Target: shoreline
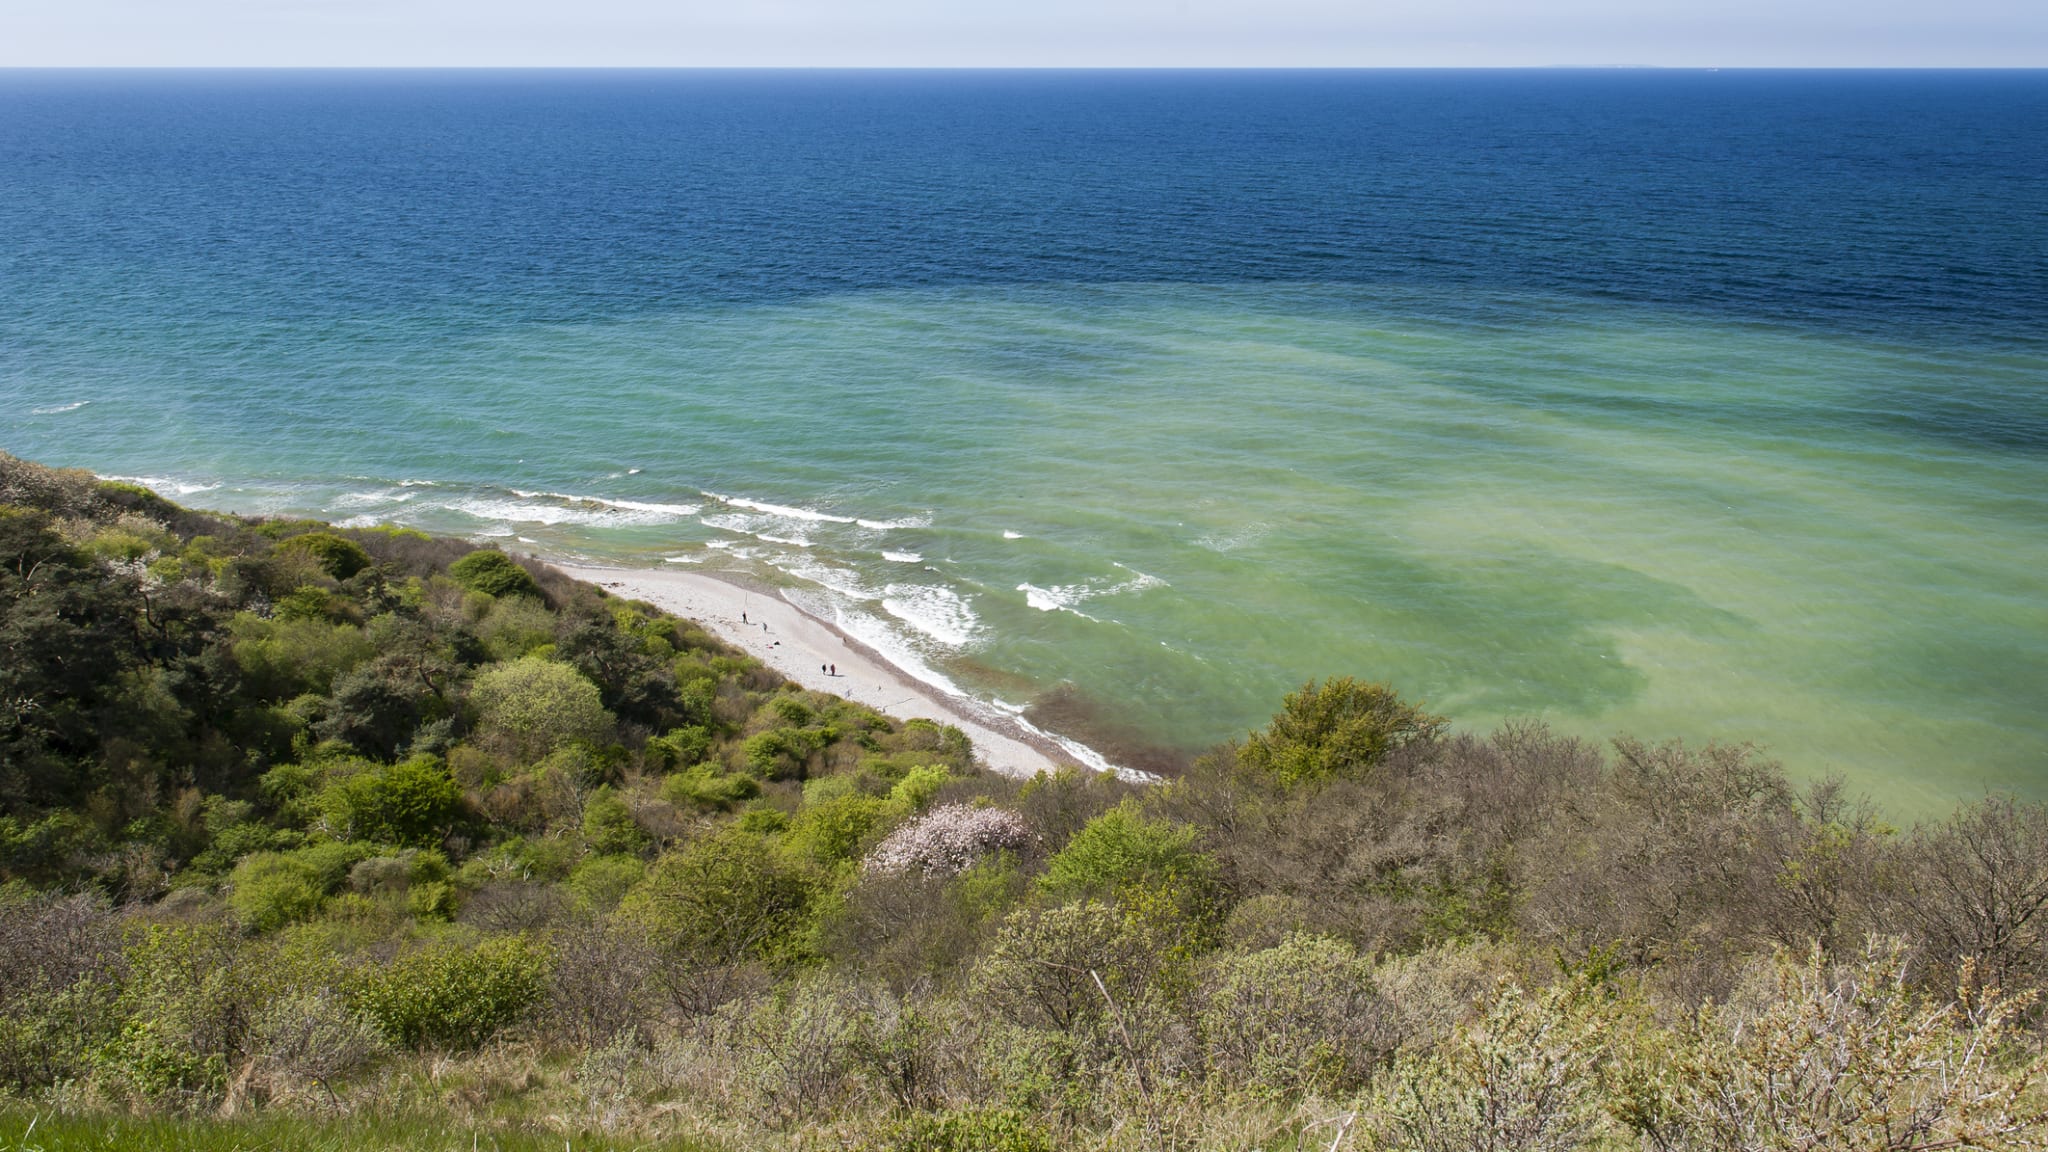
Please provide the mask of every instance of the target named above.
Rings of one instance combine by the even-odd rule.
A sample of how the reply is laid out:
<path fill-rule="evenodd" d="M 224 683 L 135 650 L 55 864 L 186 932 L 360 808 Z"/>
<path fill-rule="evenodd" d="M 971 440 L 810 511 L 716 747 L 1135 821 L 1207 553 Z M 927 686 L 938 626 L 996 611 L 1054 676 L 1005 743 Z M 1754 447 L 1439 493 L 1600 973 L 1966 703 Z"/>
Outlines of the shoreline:
<path fill-rule="evenodd" d="M 784 597 L 781 589 L 753 586 L 721 574 L 621 567 L 563 560 L 542 555 L 534 557 L 575 579 L 589 583 L 624 599 L 643 601 L 694 622 L 805 688 L 838 695 L 899 720 L 926 719 L 960 728 L 974 745 L 977 760 L 1000 774 L 1021 778 L 1070 766 L 1112 772 L 1129 780 L 1148 781 L 1151 775 L 1102 763 L 1092 765 L 1053 736 L 970 696 L 950 694 L 905 672 L 880 653 Z"/>

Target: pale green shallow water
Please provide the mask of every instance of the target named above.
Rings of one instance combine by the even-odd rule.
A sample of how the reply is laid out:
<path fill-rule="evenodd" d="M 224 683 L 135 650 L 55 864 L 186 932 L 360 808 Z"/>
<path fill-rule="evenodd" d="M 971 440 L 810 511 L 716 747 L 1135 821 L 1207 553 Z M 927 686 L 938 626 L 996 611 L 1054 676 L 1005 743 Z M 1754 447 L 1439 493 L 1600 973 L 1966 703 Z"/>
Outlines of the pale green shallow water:
<path fill-rule="evenodd" d="M 269 358 L 261 341 L 200 382 L 138 357 L 88 384 L 32 381 L 18 407 L 17 452 L 148 478 L 194 504 L 400 521 L 564 554 L 750 571 L 789 583 L 864 637 L 976 693 L 1020 704 L 1059 684 L 1105 706 L 1134 739 L 1187 750 L 1243 732 L 1304 678 L 1347 674 L 1386 680 L 1473 728 L 1532 714 L 1579 733 L 1760 740 L 1800 773 L 1839 772 L 1905 810 L 1997 787 L 2048 794 L 2048 465 L 2039 449 L 2001 442 L 1999 412 L 2036 427 L 2048 405 L 2048 360 L 2034 350 L 1955 350 L 1571 300 L 1394 293 L 1354 287 L 1135 285 L 894 291 L 580 325 L 504 326 L 450 337 L 389 329 L 340 332 L 319 363 Z M 849 523 L 729 505 L 704 493 L 870 522 Z"/>

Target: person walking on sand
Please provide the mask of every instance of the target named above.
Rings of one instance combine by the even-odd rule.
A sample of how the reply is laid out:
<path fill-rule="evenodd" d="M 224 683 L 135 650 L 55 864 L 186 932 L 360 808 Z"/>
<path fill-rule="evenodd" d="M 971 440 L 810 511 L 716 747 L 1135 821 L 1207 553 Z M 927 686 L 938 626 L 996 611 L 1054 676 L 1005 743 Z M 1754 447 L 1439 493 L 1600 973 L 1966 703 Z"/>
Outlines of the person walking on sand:
<path fill-rule="evenodd" d="M 747 614 L 744 610 L 742 613 L 742 620 L 743 624 L 748 623 L 748 618 Z"/>
<path fill-rule="evenodd" d="M 837 676 L 836 668 L 836 664 L 828 665 L 828 675 L 835 677 Z"/>

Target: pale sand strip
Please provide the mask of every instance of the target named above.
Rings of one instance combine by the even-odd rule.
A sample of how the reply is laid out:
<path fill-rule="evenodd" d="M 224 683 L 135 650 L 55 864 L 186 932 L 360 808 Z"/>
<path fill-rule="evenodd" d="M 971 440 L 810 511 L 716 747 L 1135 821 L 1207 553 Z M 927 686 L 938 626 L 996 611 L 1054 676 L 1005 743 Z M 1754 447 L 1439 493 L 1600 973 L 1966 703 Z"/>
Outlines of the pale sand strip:
<path fill-rule="evenodd" d="M 689 618 L 804 687 L 838 695 L 899 719 L 923 718 L 958 727 L 969 737 L 987 768 L 1022 778 L 1077 762 L 1055 745 L 1009 724 L 999 715 L 984 716 L 972 701 L 943 696 L 935 688 L 905 676 L 877 654 L 768 590 L 758 591 L 702 573 L 584 566 L 549 560 L 553 567 L 624 598 L 644 601 L 679 616 Z M 837 675 L 825 674 L 822 666 L 836 666 Z"/>

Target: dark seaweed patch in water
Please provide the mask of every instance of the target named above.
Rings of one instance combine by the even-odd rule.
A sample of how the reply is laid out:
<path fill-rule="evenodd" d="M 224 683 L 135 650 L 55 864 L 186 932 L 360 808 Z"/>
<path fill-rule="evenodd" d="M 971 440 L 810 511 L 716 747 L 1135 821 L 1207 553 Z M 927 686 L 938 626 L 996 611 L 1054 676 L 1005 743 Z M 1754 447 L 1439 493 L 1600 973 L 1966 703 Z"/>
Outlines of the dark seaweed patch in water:
<path fill-rule="evenodd" d="M 1035 698 L 1023 714 L 1034 725 L 1084 743 L 1117 765 L 1165 776 L 1179 775 L 1193 759 L 1191 753 L 1152 742 L 1113 713 L 1069 684 L 1061 684 Z"/>

